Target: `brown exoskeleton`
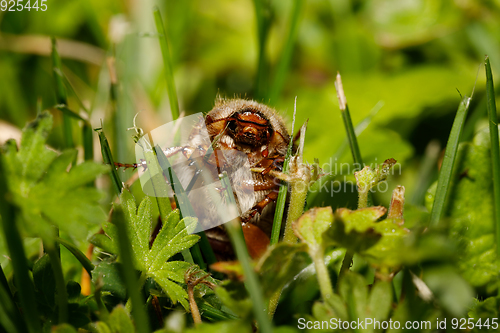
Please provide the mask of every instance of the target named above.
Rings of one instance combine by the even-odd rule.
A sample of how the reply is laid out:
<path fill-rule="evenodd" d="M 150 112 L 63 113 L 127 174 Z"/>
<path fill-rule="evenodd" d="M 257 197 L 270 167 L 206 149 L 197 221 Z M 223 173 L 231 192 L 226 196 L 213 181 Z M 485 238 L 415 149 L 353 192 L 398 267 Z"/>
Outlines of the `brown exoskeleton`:
<path fill-rule="evenodd" d="M 205 164 L 214 179 L 225 170 L 229 174 L 232 188 L 240 208 L 240 216 L 246 241 L 252 256 L 259 256 L 267 246 L 271 232 L 274 214 L 274 208 L 280 184 L 274 175 L 281 170 L 290 138 L 284 122 L 274 109 L 254 101 L 239 99 L 218 99 L 213 109 L 191 129 L 187 146 L 171 147 L 163 151 L 167 156 L 180 153 L 186 157 L 184 165 L 175 171 L 185 189 L 188 184 L 202 190 L 188 192 L 188 197 L 197 215 L 200 210 L 204 210 L 200 223 L 213 226 L 211 219 L 216 220 L 218 214 L 216 205 L 207 204 L 208 192 L 203 190 L 204 181 L 201 176 L 196 180 L 195 174 L 201 165 L 195 165 L 194 161 Z M 214 250 L 222 258 L 231 256 L 226 254 L 232 252 L 228 237 L 222 226 L 206 230 L 206 234 Z M 243 169 L 241 157 L 242 153 L 246 155 Z M 213 150 L 212 155 L 208 154 L 210 146 Z M 210 142 L 203 138 L 208 135 Z M 244 169 L 248 172 L 239 172 Z M 201 158 L 206 154 L 206 158 Z"/>
<path fill-rule="evenodd" d="M 240 183 L 232 186 L 245 186 L 253 188 L 255 196 L 244 199 L 253 201 L 253 207 L 242 213 L 241 217 L 244 232 L 247 240 L 253 237 L 260 236 L 259 228 L 263 233 L 262 237 L 269 237 L 271 232 L 274 213 L 274 203 L 277 199 L 280 182 L 272 176 L 270 171 L 274 170 L 281 171 L 282 166 L 290 138 L 283 120 L 274 109 L 254 101 L 239 99 L 230 100 L 218 99 L 214 108 L 205 116 L 205 122 L 210 138 L 216 149 L 225 150 L 237 150 L 245 153 L 248 157 L 251 168 L 264 168 L 263 172 L 252 172 L 252 179 L 240 179 Z M 207 236 L 212 239 L 212 243 L 219 241 L 227 242 L 227 236 L 218 229 L 207 230 Z M 257 248 L 256 252 L 261 252 Z"/>

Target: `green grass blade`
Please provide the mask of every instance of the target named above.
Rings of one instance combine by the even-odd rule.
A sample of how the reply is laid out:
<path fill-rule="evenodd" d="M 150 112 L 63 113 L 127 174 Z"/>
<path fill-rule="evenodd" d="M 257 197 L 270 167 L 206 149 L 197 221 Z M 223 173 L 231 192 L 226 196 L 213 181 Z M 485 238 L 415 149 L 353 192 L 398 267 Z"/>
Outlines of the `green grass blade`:
<path fill-rule="evenodd" d="M 21 318 L 21 315 L 15 303 L 14 298 L 11 292 L 6 278 L 2 268 L 0 267 L 0 321 L 8 333 L 9 332 L 23 332 L 27 330 L 25 324 Z"/>
<path fill-rule="evenodd" d="M 486 85 L 487 107 L 489 119 L 489 124 L 491 147 L 491 155 L 493 175 L 494 199 L 494 207 L 495 215 L 497 252 L 500 256 L 500 148 L 498 128 L 498 123 L 496 107 L 495 94 L 494 86 L 490 62 L 487 56 L 485 60 L 486 78 L 487 78 Z"/>
<path fill-rule="evenodd" d="M 446 148 L 444 157 L 438 179 L 438 182 L 433 206 L 430 219 L 430 225 L 434 226 L 438 224 L 444 213 L 446 200 L 450 186 L 454 163 L 455 161 L 461 134 L 470 103 L 470 98 L 466 96 L 462 99 L 459 107 L 451 130 Z"/>
<path fill-rule="evenodd" d="M 122 264 L 121 266 L 123 278 L 132 306 L 132 314 L 137 332 L 143 332 L 147 333 L 151 332 L 150 325 L 145 307 L 144 299 L 139 286 L 140 286 L 136 271 L 134 267 L 132 256 L 132 248 L 129 237 L 127 233 L 127 227 L 125 223 L 125 217 L 121 208 L 115 210 L 113 214 L 113 222 L 117 227 L 119 252 Z"/>
<path fill-rule="evenodd" d="M 109 144 L 107 139 L 102 128 L 94 129 L 98 134 L 101 147 L 101 151 L 104 163 L 109 164 L 111 168 L 110 173 L 111 178 L 116 194 L 120 195 L 122 188 L 122 183 L 115 167 L 114 162 Z"/>
<path fill-rule="evenodd" d="M 234 315 L 224 312 L 211 306 L 206 303 L 203 303 L 199 305 L 200 314 L 201 313 L 203 317 L 208 319 L 211 321 L 220 321 L 227 320 L 229 319 L 234 320 L 238 319 L 238 317 Z"/>
<path fill-rule="evenodd" d="M 87 123 L 84 123 L 82 129 L 82 140 L 84 152 L 84 159 L 88 161 L 89 161 L 93 160 L 94 156 L 93 141 L 93 133 L 91 125 Z"/>
<path fill-rule="evenodd" d="M 255 15 L 257 23 L 258 55 L 257 72 L 255 80 L 255 99 L 260 100 L 265 100 L 268 84 L 268 79 L 267 74 L 268 70 L 268 66 L 266 58 L 266 46 L 270 24 L 270 11 L 268 1 L 262 0 L 254 0 Z"/>
<path fill-rule="evenodd" d="M 273 223 L 272 231 L 271 235 L 270 244 L 271 245 L 278 243 L 280 235 L 284 211 L 288 189 L 288 186 L 285 182 L 281 181 L 281 185 L 279 190 L 278 197 L 276 203 L 275 213 Z M 296 99 L 295 97 L 293 118 L 291 134 L 289 145 L 286 153 L 282 171 L 284 174 L 288 174 L 291 155 L 292 154 L 293 138 L 293 134 L 295 121 L 296 109 Z"/>
<path fill-rule="evenodd" d="M 60 75 L 58 73 L 62 73 L 62 65 L 61 60 L 57 51 L 56 41 L 55 38 L 52 38 L 52 51 L 51 56 L 54 76 L 54 80 L 56 96 L 57 104 L 67 105 L 67 93 L 63 82 Z M 63 115 L 63 130 L 65 145 L 68 149 L 74 147 L 73 137 L 72 130 L 71 117 L 65 113 Z"/>
<path fill-rule="evenodd" d="M 292 57 L 293 53 L 293 48 L 297 39 L 300 17 L 302 11 L 304 0 L 294 0 L 293 5 L 292 12 L 289 29 L 288 30 L 288 36 L 281 55 L 277 63 L 277 67 L 273 83 L 270 90 L 269 96 L 268 96 L 271 102 L 276 102 L 282 90 L 285 81 Z"/>
<path fill-rule="evenodd" d="M 341 112 L 349 143 L 352 155 L 354 162 L 354 166 L 353 172 L 357 170 L 361 170 L 364 164 L 363 163 L 353 124 L 350 115 L 341 79 L 340 73 L 338 73 L 336 78 L 335 87 L 337 91 L 337 95 L 339 103 L 339 107 Z M 343 260 L 342 266 L 340 272 L 343 275 L 349 269 L 352 264 L 354 253 L 347 251 Z M 367 200 L 367 205 L 370 206 L 373 204 L 371 193 L 368 193 Z"/>
<path fill-rule="evenodd" d="M 33 333 L 41 332 L 41 328 L 36 302 L 34 286 L 30 276 L 22 240 L 16 224 L 16 209 L 7 199 L 8 194 L 7 189 L 7 184 L 2 160 L 0 158 L 0 221 L 5 238 L 6 245 L 10 255 L 11 262 L 13 267 L 15 284 L 22 287 L 18 289 L 18 294 L 22 310 L 24 321 L 28 327 L 28 332 Z"/>
<path fill-rule="evenodd" d="M 426 192 L 435 177 L 435 167 L 437 163 L 440 153 L 441 149 L 439 142 L 436 140 L 432 140 L 427 146 L 422 160 L 420 166 L 417 178 L 417 182 L 415 190 L 413 192 L 410 202 L 414 205 L 423 205 Z"/>
<path fill-rule="evenodd" d="M 62 245 L 72 253 L 75 257 L 82 265 L 89 275 L 91 276 L 92 271 L 94 268 L 94 266 L 84 253 L 79 250 L 76 246 L 66 240 L 59 237 L 56 237 L 55 241 Z"/>
<path fill-rule="evenodd" d="M 58 68 L 54 68 L 54 74 L 60 77 L 60 79 L 63 82 L 67 92 L 69 91 L 75 98 L 77 102 L 81 109 L 85 111 L 87 114 L 91 114 L 89 110 L 84 104 L 81 100 L 71 84 L 67 78 L 62 71 Z"/>
<path fill-rule="evenodd" d="M 244 238 L 239 218 L 237 218 L 225 224 L 229 236 L 237 257 L 243 269 L 245 277 L 245 285 L 250 296 L 252 303 L 254 314 L 259 327 L 259 331 L 265 333 L 272 332 L 272 324 L 267 314 L 266 307 L 263 296 L 263 291 L 259 283 L 257 276 L 251 263 L 251 261 Z M 224 171 L 224 176 L 220 178 L 226 198 L 226 202 L 231 203 L 236 210 L 236 204 L 229 179 Z"/>
<path fill-rule="evenodd" d="M 351 151 L 355 165 L 357 165 L 359 170 L 363 168 L 363 163 L 353 124 L 350 115 L 349 110 L 343 88 L 340 74 L 338 72 L 335 84 L 336 89 L 339 102 L 339 107 L 341 111 L 342 117 L 347 134 L 348 139 Z"/>
<path fill-rule="evenodd" d="M 153 11 L 154 15 L 155 22 L 158 34 L 160 46 L 163 58 L 165 75 L 166 79 L 168 96 L 173 120 L 178 119 L 179 115 L 179 107 L 177 95 L 175 87 L 175 83 L 173 75 L 172 63 L 166 33 L 161 14 L 159 9 L 156 6 Z"/>
<path fill-rule="evenodd" d="M 54 241 L 44 242 L 44 249 L 48 255 L 54 276 L 56 288 L 56 297 L 58 312 L 58 323 L 60 324 L 68 322 L 68 297 L 61 264 L 60 257 L 59 248 Z"/>

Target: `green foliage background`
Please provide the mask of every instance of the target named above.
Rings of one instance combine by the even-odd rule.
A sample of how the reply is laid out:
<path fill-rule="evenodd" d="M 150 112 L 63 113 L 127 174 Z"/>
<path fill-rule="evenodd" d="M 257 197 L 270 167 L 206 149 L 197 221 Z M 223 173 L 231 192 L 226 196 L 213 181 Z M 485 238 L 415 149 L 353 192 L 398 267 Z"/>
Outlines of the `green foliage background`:
<path fill-rule="evenodd" d="M 395 313 L 396 318 L 421 318 L 436 314 L 464 314 L 467 307 L 475 319 L 487 313 L 498 316 L 498 301 L 492 297 L 498 289 L 498 263 L 494 238 L 493 203 L 486 199 L 492 192 L 487 132 L 484 69 L 477 70 L 486 53 L 490 57 L 494 78 L 500 77 L 500 1 L 496 0 L 302 0 L 289 64 L 283 55 L 292 22 L 293 1 L 221 0 L 155 1 L 49 0 L 47 11 L 0 12 L 0 145 L 10 138 L 21 141 L 20 130 L 42 110 L 49 110 L 53 116 L 53 130 L 46 132 L 48 145 L 63 154 L 59 156 L 50 151 L 34 160 L 8 154 L 10 170 L 5 171 L 20 177 L 7 179 L 11 188 L 36 187 L 37 195 L 24 200 L 22 190 L 14 194 L 13 202 L 24 209 L 25 224 L 21 226 L 27 257 L 38 258 L 40 242 L 27 236 L 50 237 L 35 216 L 45 213 L 61 228 L 61 236 L 85 251 L 88 238 L 99 230 L 114 194 L 108 177 L 98 178 L 97 185 L 106 195 L 101 200 L 102 211 L 95 205 L 101 196 L 87 187 L 70 193 L 72 187 L 64 187 L 54 195 L 46 181 L 53 177 L 67 177 L 59 183 L 82 185 L 107 169 L 88 162 L 67 174 L 62 173 L 73 159 L 83 160 L 80 122 L 72 120 L 73 137 L 78 153 L 64 149 L 73 148 L 64 137 L 62 112 L 53 107 L 57 104 L 51 58 L 50 37 L 56 37 L 63 72 L 77 95 L 68 92 L 68 109 L 78 112 L 88 109 L 91 128 L 104 127 L 117 162 L 134 162 L 132 133 L 133 119 L 138 112 L 137 125 L 149 131 L 171 120 L 163 63 L 153 16 L 153 6 L 157 5 L 162 13 L 167 32 L 181 112 L 209 112 L 217 96 L 252 98 L 275 107 L 291 123 L 295 95 L 297 99 L 296 125 L 308 121 L 304 157 L 311 162 L 317 157 L 323 170 L 334 173 L 326 178 L 328 192 L 311 195 L 306 206 L 356 207 L 355 189 L 332 194 L 339 184 L 354 182 L 350 154 L 334 88 L 335 75 L 340 71 L 354 124 L 365 122 L 365 129 L 357 136 L 365 164 L 378 164 L 391 157 L 401 163 L 388 181 L 387 191 L 375 193 L 375 203 L 388 206 L 392 189 L 398 184 L 406 186 L 405 228 L 423 229 L 433 196 L 432 188 L 426 195 L 426 189 L 437 179 L 439 152 L 445 146 L 461 95 L 469 95 L 475 89 L 461 141 L 468 142 L 461 147 L 446 220 L 451 230 L 434 230 L 424 237 L 397 244 L 412 253 L 396 260 L 417 272 L 430 268 L 425 280 L 437 293 L 440 309 L 426 310 L 421 300 L 399 307 Z M 259 40 L 255 2 L 264 6 L 263 18 L 269 23 L 262 73 L 258 76 Z M 81 266 L 67 250 L 62 248 L 61 253 L 65 280 L 78 280 Z M 8 277 L 12 273 L 4 238 L 0 232 L 0 264 Z M 110 89 L 109 58 L 114 56 L 119 87 L 117 100 Z M 465 296 L 475 294 L 477 304 L 472 309 L 469 300 L 451 296 L 463 287 Z M 278 309 L 276 322 L 294 326 L 295 322 Z M 347 289 L 362 284 L 356 275 L 340 295 L 347 299 Z M 94 161 L 101 161 L 98 139 L 94 133 Z M 354 270 L 369 278 L 366 265 L 355 263 Z M 137 183 L 130 190 L 137 198 L 144 197 Z M 284 297 L 306 300 L 306 296 L 291 292 Z M 119 173 L 124 182 L 132 173 L 128 171 Z M 320 318 L 321 309 L 316 305 L 314 316 Z M 71 223 L 65 224 L 64 213 L 71 217 Z M 410 279 L 406 276 L 397 283 L 404 285 Z M 458 241 L 450 243 L 448 232 Z M 118 307 L 113 317 L 123 315 Z M 159 214 L 154 204 L 152 215 Z M 47 171 L 47 179 L 38 182 Z M 284 62 L 285 72 L 278 70 Z M 433 250 L 443 256 L 433 256 Z M 448 290 L 444 278 L 450 281 Z"/>

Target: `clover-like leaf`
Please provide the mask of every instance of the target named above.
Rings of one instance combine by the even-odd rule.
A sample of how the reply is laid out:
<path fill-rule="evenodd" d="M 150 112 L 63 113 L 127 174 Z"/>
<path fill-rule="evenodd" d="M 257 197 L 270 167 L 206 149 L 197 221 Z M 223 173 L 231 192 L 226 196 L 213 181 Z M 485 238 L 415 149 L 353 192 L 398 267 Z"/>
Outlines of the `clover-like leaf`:
<path fill-rule="evenodd" d="M 108 170 L 107 166 L 91 162 L 85 162 L 68 169 L 75 159 L 77 150 L 67 150 L 60 154 L 46 147 L 45 143 L 52 126 L 52 116 L 47 112 L 42 112 L 35 121 L 27 125 L 23 132 L 19 152 L 13 140 L 5 146 L 2 161 L 6 171 L 9 189 L 12 194 L 12 200 L 22 210 L 24 229 L 29 235 L 46 239 L 54 236 L 53 225 L 57 226 L 62 230 L 66 231 L 76 238 L 85 238 L 88 225 L 100 223 L 105 217 L 104 213 L 98 202 L 104 195 L 95 188 L 86 185 Z"/>
<path fill-rule="evenodd" d="M 332 243 L 345 248 L 349 250 L 363 255 L 373 264 L 394 267 L 400 264 L 399 256 L 400 252 L 400 248 L 404 245 L 404 239 L 408 233 L 408 230 L 404 228 L 398 223 L 399 219 L 390 218 L 379 222 L 377 220 L 386 213 L 386 208 L 378 206 L 354 210 L 355 211 L 342 208 L 336 211 L 334 220 L 331 228 L 324 233 L 324 237 L 327 244 Z"/>
<path fill-rule="evenodd" d="M 294 232 L 300 239 L 308 245 L 309 251 L 315 251 L 323 249 L 323 234 L 331 225 L 333 221 L 333 213 L 331 207 L 324 207 L 320 208 L 314 208 L 308 211 L 299 218 L 293 225 Z"/>
<path fill-rule="evenodd" d="M 125 213 L 127 229 L 132 247 L 132 255 L 135 268 L 156 282 L 174 303 L 180 302 L 187 309 L 187 293 L 180 284 L 184 284 L 184 273 L 193 265 L 182 261 L 168 261 L 174 255 L 193 246 L 199 239 L 199 235 L 189 235 L 186 226 L 194 222 L 190 216 L 181 220 L 179 210 L 172 211 L 164 220 L 163 226 L 150 248 L 150 234 L 152 226 L 152 200 L 146 196 L 137 208 L 135 200 L 128 190 L 124 190 L 120 198 L 122 207 Z M 116 227 L 112 222 L 103 225 L 104 234 L 95 235 L 89 240 L 94 244 L 111 253 L 118 254 L 118 247 Z"/>
<path fill-rule="evenodd" d="M 260 273 L 262 286 L 266 297 L 270 297 L 274 292 L 281 290 L 284 285 L 289 282 L 308 264 L 305 252 L 306 248 L 304 244 L 295 244 L 279 243 L 268 249 L 264 255 L 260 259 L 256 269 Z"/>

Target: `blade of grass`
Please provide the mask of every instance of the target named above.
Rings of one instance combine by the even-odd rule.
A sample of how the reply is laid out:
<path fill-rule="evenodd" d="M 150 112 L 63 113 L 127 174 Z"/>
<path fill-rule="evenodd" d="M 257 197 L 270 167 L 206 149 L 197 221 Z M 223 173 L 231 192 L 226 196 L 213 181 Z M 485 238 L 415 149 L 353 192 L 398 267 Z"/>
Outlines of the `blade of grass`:
<path fill-rule="evenodd" d="M 72 253 L 78 261 L 82 264 L 83 268 L 87 271 L 90 276 L 92 274 L 91 273 L 94 268 L 94 266 L 84 253 L 79 250 L 76 246 L 66 240 L 59 237 L 56 237 L 55 241 L 62 245 Z"/>
<path fill-rule="evenodd" d="M 336 79 L 335 85 L 339 102 L 339 107 L 341 112 L 349 143 L 352 155 L 354 162 L 357 167 L 355 170 L 360 170 L 363 168 L 363 164 L 361 155 L 355 132 L 350 115 L 342 83 L 340 74 L 338 72 Z"/>
<path fill-rule="evenodd" d="M 325 169 L 323 169 L 323 173 L 328 174 L 324 177 L 321 177 L 318 181 L 313 184 L 307 198 L 306 209 L 312 208 L 311 204 L 314 204 L 315 199 L 320 192 L 320 188 L 321 189 L 325 182 L 331 182 L 332 178 L 327 175 L 331 173 L 332 162 L 336 163 L 338 159 L 342 156 L 349 143 L 347 136 L 339 146 L 337 150 L 330 158 L 330 165 L 327 165 Z M 360 135 L 369 125 L 379 110 L 383 107 L 384 103 L 383 101 L 379 101 L 370 111 L 370 113 L 360 122 L 356 125 L 355 129 L 355 133 L 356 137 Z"/>
<path fill-rule="evenodd" d="M 275 211 L 271 236 L 270 245 L 278 243 L 280 235 L 284 211 L 288 189 L 288 185 L 283 181 L 281 181 L 281 185 L 279 191 Z M 291 154 L 292 154 L 293 138 L 295 120 L 296 112 L 296 103 L 297 97 L 295 97 L 294 105 L 294 109 L 291 133 L 292 133 L 289 144 L 287 152 L 285 158 L 282 171 L 284 174 L 288 174 Z"/>
<path fill-rule="evenodd" d="M 125 283 L 132 307 L 132 314 L 137 332 L 143 332 L 147 333 L 151 332 L 150 325 L 145 308 L 143 295 L 138 287 L 140 285 L 137 273 L 134 268 L 131 249 L 132 249 L 125 222 L 125 217 L 121 208 L 114 210 L 113 217 L 113 222 L 117 227 L 119 252 L 122 264 L 121 267 L 124 283 Z"/>
<path fill-rule="evenodd" d="M 93 160 L 94 156 L 93 141 L 93 133 L 91 125 L 87 123 L 84 123 L 82 129 L 82 137 L 84 153 L 84 159 L 88 161 L 89 161 Z"/>
<path fill-rule="evenodd" d="M 341 79 L 340 73 L 338 73 L 336 78 L 335 87 L 337 91 L 337 95 L 339 103 L 339 107 L 341 112 L 349 143 L 355 166 L 353 171 L 360 170 L 362 169 L 364 165 L 362 159 L 355 132 L 350 115 Z M 347 251 L 343 260 L 342 266 L 340 272 L 341 274 L 346 272 L 350 268 L 352 264 L 354 254 L 350 251 Z M 371 193 L 368 193 L 367 201 L 367 205 L 371 206 L 373 202 L 371 195 Z"/>
<path fill-rule="evenodd" d="M 337 95 L 341 112 L 349 143 L 354 162 L 354 166 L 353 172 L 357 170 L 361 170 L 364 166 L 361 155 L 354 127 L 353 126 L 342 83 L 340 74 L 338 72 L 336 79 L 335 86 L 337 91 Z M 373 204 L 371 193 L 368 193 L 368 206 L 372 206 Z"/>
<path fill-rule="evenodd" d="M 115 167 L 114 162 L 109 144 L 107 139 L 102 128 L 94 129 L 98 134 L 101 147 L 101 151 L 104 163 L 109 164 L 111 168 L 110 173 L 111 178 L 116 194 L 120 195 L 122 188 L 122 183 Z"/>
<path fill-rule="evenodd" d="M 255 13 L 257 24 L 258 48 L 258 56 L 257 71 L 255 83 L 255 97 L 257 100 L 261 100 L 265 99 L 268 83 L 267 71 L 268 67 L 266 59 L 266 47 L 270 23 L 270 10 L 268 1 L 264 0 L 254 0 Z"/>
<path fill-rule="evenodd" d="M 161 14 L 160 10 L 155 6 L 153 10 L 160 46 L 163 58 L 165 75 L 167 85 L 167 89 L 171 111 L 173 120 L 178 119 L 179 115 L 179 107 L 173 74 L 172 63 L 166 33 Z"/>
<path fill-rule="evenodd" d="M 427 146 L 418 172 L 416 188 L 413 192 L 410 202 L 414 205 L 423 205 L 425 194 L 431 183 L 435 177 L 435 166 L 439 157 L 440 152 L 441 148 L 439 142 L 436 140 L 432 140 Z"/>
<path fill-rule="evenodd" d="M 44 242 L 44 251 L 48 254 L 50 262 L 54 276 L 56 288 L 56 296 L 58 312 L 58 323 L 60 324 L 68 322 L 68 297 L 61 264 L 60 257 L 59 248 L 54 241 Z"/>
<path fill-rule="evenodd" d="M 61 60 L 57 51 L 57 47 L 55 38 L 53 37 L 51 38 L 52 44 L 52 51 L 51 56 L 54 75 L 54 80 L 56 96 L 57 104 L 67 105 L 67 95 L 65 87 L 60 75 L 58 75 L 57 70 L 62 74 L 62 65 Z M 63 130 L 65 145 L 68 149 L 74 147 L 72 128 L 71 117 L 65 113 L 63 113 Z"/>
<path fill-rule="evenodd" d="M 238 317 L 234 315 L 222 311 L 211 306 L 206 303 L 201 303 L 199 307 L 200 312 L 204 318 L 207 318 L 212 321 L 221 321 L 231 319 L 229 320 L 234 320 L 238 319 Z"/>
<path fill-rule="evenodd" d="M 451 130 L 446 148 L 444 157 L 438 179 L 438 182 L 433 206 L 430 219 L 430 225 L 436 226 L 444 214 L 446 199 L 448 195 L 453 169 L 459 142 L 460 142 L 460 135 L 462 131 L 467 113 L 469 108 L 470 98 L 464 95 L 459 107 Z"/>
<path fill-rule="evenodd" d="M 11 292 L 6 278 L 2 268 L 0 267 L 0 321 L 7 332 L 23 332 L 27 330 L 25 324 L 21 318 L 21 314 L 18 309 L 15 303 L 14 298 Z"/>
<path fill-rule="evenodd" d="M 273 331 L 271 322 L 267 314 L 266 307 L 263 296 L 263 292 L 251 263 L 250 259 L 244 238 L 239 217 L 225 224 L 227 230 L 238 260 L 242 266 L 245 278 L 245 285 L 251 298 L 254 313 L 258 326 L 259 331 L 265 333 Z M 236 204 L 229 179 L 226 172 L 224 172 L 223 176 L 220 178 L 226 199 L 226 202 L 230 203 L 232 208 L 236 211 Z"/>
<path fill-rule="evenodd" d="M 31 280 L 22 240 L 17 227 L 16 220 L 16 209 L 7 199 L 8 194 L 3 163 L 0 157 L 0 220 L 13 267 L 15 284 L 19 286 L 18 293 L 24 319 L 30 333 L 37 333 L 42 331 L 39 319 L 34 287 L 32 280 Z"/>
<path fill-rule="evenodd" d="M 498 129 L 498 122 L 496 108 L 495 93 L 490 61 L 487 55 L 485 61 L 486 79 L 487 77 L 486 85 L 487 107 L 489 119 L 489 124 L 491 147 L 491 155 L 493 175 L 494 199 L 494 207 L 495 217 L 497 254 L 500 254 L 500 147 Z"/>
<path fill-rule="evenodd" d="M 294 0 L 293 3 L 291 18 L 289 23 L 288 36 L 279 60 L 277 62 L 277 67 L 273 83 L 268 96 L 271 103 L 277 100 L 282 90 L 287 74 L 293 54 L 293 48 L 297 38 L 299 25 L 300 15 L 302 11 L 304 0 Z"/>

